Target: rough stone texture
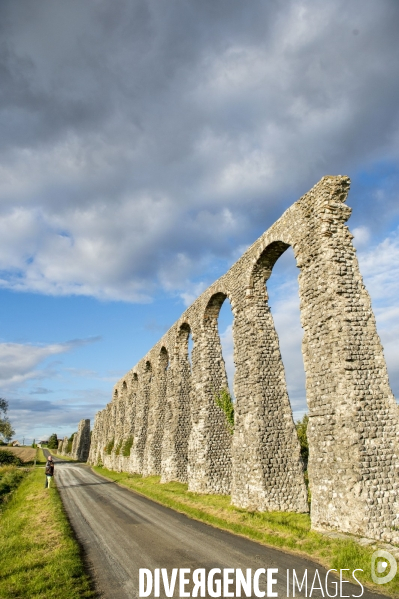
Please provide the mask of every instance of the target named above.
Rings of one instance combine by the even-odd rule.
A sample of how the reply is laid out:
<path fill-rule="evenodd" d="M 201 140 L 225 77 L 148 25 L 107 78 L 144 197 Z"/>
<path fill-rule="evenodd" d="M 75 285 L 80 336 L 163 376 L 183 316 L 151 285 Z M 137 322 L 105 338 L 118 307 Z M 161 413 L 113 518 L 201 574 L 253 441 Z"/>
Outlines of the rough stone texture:
<path fill-rule="evenodd" d="M 58 439 L 57 452 L 60 452 L 62 449 L 63 441 L 62 439 Z"/>
<path fill-rule="evenodd" d="M 83 461 L 87 461 L 89 455 L 90 447 L 90 419 L 84 419 L 79 422 L 78 429 L 73 441 L 73 445 L 71 453 L 71 457 L 78 460 Z"/>
<path fill-rule="evenodd" d="M 162 481 L 175 480 L 187 481 L 190 490 L 206 493 L 231 493 L 233 505 L 254 510 L 308 511 L 299 445 L 292 416 L 277 336 L 268 303 L 267 282 L 276 261 L 290 245 L 293 249 L 298 268 L 304 362 L 309 416 L 309 477 L 312 496 L 311 520 L 313 529 L 341 531 L 399 543 L 398 502 L 398 409 L 389 385 L 385 361 L 369 297 L 362 280 L 351 235 L 345 224 L 352 212 L 345 204 L 350 182 L 347 177 L 327 176 L 285 212 L 280 219 L 251 246 L 231 269 L 203 293 L 150 351 L 115 387 L 113 401 L 96 416 L 89 461 L 132 472 L 161 473 Z M 236 398 L 234 436 L 227 432 L 223 413 L 214 403 L 214 393 L 227 385 L 217 326 L 218 310 L 227 297 L 230 302 L 234 317 L 233 327 L 235 372 L 234 393 Z M 125 439 L 133 430 L 134 444 L 129 455 L 120 460 L 115 447 L 107 454 L 105 447 L 111 439 Z M 187 340 L 191 332 L 194 344 L 191 366 L 188 356 Z M 121 397 L 126 398 L 121 410 Z"/>
<path fill-rule="evenodd" d="M 62 444 L 60 452 L 63 455 L 67 455 L 67 449 L 68 441 L 68 437 L 64 437 L 63 441 L 62 439 Z"/>
<path fill-rule="evenodd" d="M 71 457 L 76 455 L 77 449 L 78 438 L 78 434 L 76 432 L 73 436 L 72 444 L 72 448 L 70 453 L 66 455 L 70 455 Z"/>

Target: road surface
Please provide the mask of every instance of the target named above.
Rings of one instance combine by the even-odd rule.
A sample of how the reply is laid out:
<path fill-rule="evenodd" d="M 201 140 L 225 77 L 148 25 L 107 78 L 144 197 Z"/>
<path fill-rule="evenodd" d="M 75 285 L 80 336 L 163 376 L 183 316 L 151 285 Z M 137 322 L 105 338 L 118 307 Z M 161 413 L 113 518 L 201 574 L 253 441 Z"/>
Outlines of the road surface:
<path fill-rule="evenodd" d="M 139 568 L 147 568 L 153 573 L 156 568 L 166 568 L 169 579 L 173 568 L 189 568 L 192 573 L 183 575 L 191 581 L 193 569 L 204 568 L 207 573 L 214 568 L 241 568 L 245 576 L 247 568 L 252 568 L 252 573 L 261 568 L 278 569 L 277 573 L 269 574 L 277 581 L 270 589 L 281 597 L 292 597 L 292 574 L 293 568 L 300 583 L 307 569 L 308 590 L 306 595 L 303 587 L 301 593 L 296 586 L 295 597 L 323 597 L 321 590 L 310 590 L 317 568 L 325 595 L 325 570 L 309 560 L 260 545 L 251 541 L 214 528 L 177 513 L 95 474 L 85 465 L 55 459 L 56 482 L 71 523 L 81 545 L 101 596 L 107 599 L 130 599 L 139 597 Z M 359 596 L 362 588 L 356 584 L 343 583 L 342 596 Z M 267 574 L 260 574 L 259 589 L 267 592 Z M 380 595 L 365 590 L 362 596 L 366 599 L 382 599 Z M 179 597 L 179 572 L 173 597 Z M 160 597 L 166 597 L 160 574 Z M 287 592 L 287 568 L 290 572 L 289 596 Z M 331 596 L 336 593 L 334 584 L 328 588 Z M 351 571 L 342 573 L 345 581 L 351 576 Z M 184 588 L 188 593 L 192 587 L 192 582 Z M 227 589 L 235 595 L 233 583 Z M 154 588 L 149 597 L 155 597 Z M 320 585 L 316 577 L 315 587 Z M 342 594 L 338 585 L 338 597 Z M 256 596 L 252 587 L 252 597 Z"/>

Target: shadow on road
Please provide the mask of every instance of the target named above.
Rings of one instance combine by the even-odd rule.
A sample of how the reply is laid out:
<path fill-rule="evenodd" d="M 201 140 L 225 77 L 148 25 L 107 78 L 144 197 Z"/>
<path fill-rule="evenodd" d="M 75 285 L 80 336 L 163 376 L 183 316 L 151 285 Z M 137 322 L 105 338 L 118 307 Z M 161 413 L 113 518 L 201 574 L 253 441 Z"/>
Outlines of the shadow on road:
<path fill-rule="evenodd" d="M 102 481 L 100 482 L 96 482 L 78 483 L 67 485 L 63 485 L 57 484 L 57 488 L 61 489 L 65 488 L 78 487 L 92 486 L 103 485 L 112 485 L 116 484 L 115 481 Z"/>

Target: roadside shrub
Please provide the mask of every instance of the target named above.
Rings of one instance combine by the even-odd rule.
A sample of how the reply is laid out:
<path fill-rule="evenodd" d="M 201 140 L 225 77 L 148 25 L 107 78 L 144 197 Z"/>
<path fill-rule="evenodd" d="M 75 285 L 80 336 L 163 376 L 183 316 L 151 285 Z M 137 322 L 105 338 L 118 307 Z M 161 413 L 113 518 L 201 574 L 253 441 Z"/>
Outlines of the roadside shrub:
<path fill-rule="evenodd" d="M 23 470 L 19 469 L 14 466 L 4 466 L 0 468 L 0 503 L 2 503 L 8 494 L 12 492 L 19 484 L 26 474 L 27 470 Z"/>
<path fill-rule="evenodd" d="M 217 406 L 224 412 L 226 420 L 226 426 L 231 435 L 234 431 L 234 405 L 230 394 L 228 388 L 223 388 L 214 394 L 214 399 Z"/>
<path fill-rule="evenodd" d="M 114 446 L 114 439 L 111 439 L 106 445 L 104 449 L 106 454 L 109 455 L 111 455 L 112 450 Z"/>
<path fill-rule="evenodd" d="M 129 457 L 130 455 L 131 450 L 134 441 L 133 436 L 129 436 L 125 441 L 122 448 L 122 455 L 125 457 Z"/>
<path fill-rule="evenodd" d="M 22 466 L 23 464 L 22 460 L 12 452 L 8 450 L 2 449 L 0 451 L 0 465 L 7 465 Z"/>
<path fill-rule="evenodd" d="M 311 490 L 309 486 L 309 480 L 307 467 L 308 465 L 309 450 L 307 434 L 307 428 L 309 420 L 308 414 L 305 414 L 301 420 L 297 420 L 296 424 L 295 424 L 300 445 L 301 456 L 303 463 L 305 484 L 307 489 L 308 499 L 308 503 L 311 504 Z"/>

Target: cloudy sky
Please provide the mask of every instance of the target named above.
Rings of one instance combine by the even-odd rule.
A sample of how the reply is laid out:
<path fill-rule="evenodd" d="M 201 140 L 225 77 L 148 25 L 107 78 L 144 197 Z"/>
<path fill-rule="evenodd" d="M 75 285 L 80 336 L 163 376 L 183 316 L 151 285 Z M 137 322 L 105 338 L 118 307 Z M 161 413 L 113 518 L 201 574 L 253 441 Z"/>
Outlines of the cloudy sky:
<path fill-rule="evenodd" d="M 395 0 L 250 0 L 168 0 L 94 0 L 85 3 L 80 0 L 1 0 L 0 9 L 0 294 L 2 302 L 0 334 L 0 395 L 9 400 L 11 418 L 19 436 L 29 440 L 51 433 L 71 434 L 82 417 L 91 417 L 110 400 L 113 383 L 137 362 L 193 299 L 237 259 L 243 250 L 325 174 L 348 174 L 352 181 L 348 204 L 354 209 L 349 224 L 354 233 L 361 269 L 372 298 L 394 393 L 399 397 L 399 189 L 399 3 Z M 271 305 L 280 338 L 294 414 L 299 417 L 306 409 L 300 348 L 297 273 L 293 256 L 289 251 L 278 262 L 270 282 Z M 231 373 L 231 313 L 226 305 L 219 321 L 225 356 Z"/>

